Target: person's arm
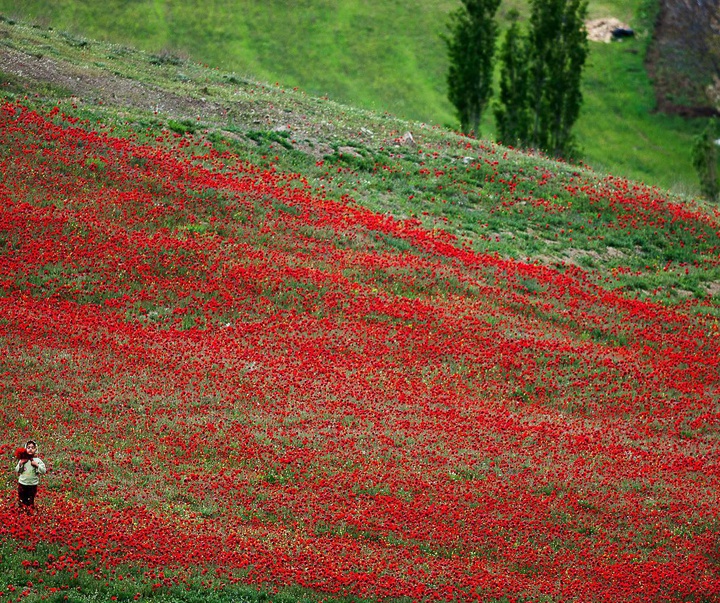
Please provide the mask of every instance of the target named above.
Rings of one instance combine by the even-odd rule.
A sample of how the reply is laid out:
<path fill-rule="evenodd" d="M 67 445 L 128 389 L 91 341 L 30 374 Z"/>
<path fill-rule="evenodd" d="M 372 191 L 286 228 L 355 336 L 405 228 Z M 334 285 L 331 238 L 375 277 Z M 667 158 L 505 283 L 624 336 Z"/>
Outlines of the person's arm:
<path fill-rule="evenodd" d="M 37 473 L 41 474 L 45 474 L 46 472 L 46 467 L 44 463 L 41 459 L 38 458 L 32 459 L 37 463 L 36 468 Z"/>

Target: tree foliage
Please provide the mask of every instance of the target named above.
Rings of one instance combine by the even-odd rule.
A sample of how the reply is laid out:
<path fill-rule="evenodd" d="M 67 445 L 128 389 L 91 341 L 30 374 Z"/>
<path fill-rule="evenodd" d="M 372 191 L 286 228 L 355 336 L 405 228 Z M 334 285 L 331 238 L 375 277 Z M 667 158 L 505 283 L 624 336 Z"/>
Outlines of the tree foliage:
<path fill-rule="evenodd" d="M 711 201 L 717 201 L 720 193 L 720 184 L 718 180 L 718 150 L 716 142 L 718 132 L 717 119 L 712 119 L 702 133 L 695 138 L 692 150 L 692 159 L 693 165 L 698 175 L 703 196 Z"/>
<path fill-rule="evenodd" d="M 500 137 L 503 142 L 542 150 L 554 156 L 568 156 L 575 150 L 571 130 L 578 117 L 582 103 L 581 81 L 582 73 L 589 49 L 584 22 L 587 12 L 587 0 L 531 0 L 531 16 L 527 34 L 523 36 L 519 30 L 516 16 L 506 34 L 502 50 L 500 102 L 495 111 Z"/>
<path fill-rule="evenodd" d="M 492 84 L 495 48 L 498 35 L 498 26 L 494 17 L 501 0 L 462 0 L 463 6 L 451 14 L 449 25 L 450 35 L 445 37 L 450 65 L 447 78 L 449 99 L 455 107 L 463 131 L 478 134 L 482 115 L 492 94 Z"/>
<path fill-rule="evenodd" d="M 497 129 L 497 136 L 504 144 L 514 146 L 524 146 L 528 141 L 531 121 L 528 103 L 528 73 L 526 68 L 528 52 L 526 41 L 523 37 L 518 23 L 519 13 L 515 9 L 508 15 L 511 23 L 505 35 L 500 52 L 501 69 L 499 87 L 499 97 L 494 106 L 494 113 Z"/>

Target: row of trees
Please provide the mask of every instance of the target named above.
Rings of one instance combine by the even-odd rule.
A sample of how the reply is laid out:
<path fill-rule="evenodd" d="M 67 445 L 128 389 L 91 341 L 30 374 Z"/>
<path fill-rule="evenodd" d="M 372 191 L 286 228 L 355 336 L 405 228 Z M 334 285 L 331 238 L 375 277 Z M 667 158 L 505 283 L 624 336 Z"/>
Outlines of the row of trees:
<path fill-rule="evenodd" d="M 589 49 L 584 22 L 587 12 L 588 0 L 530 0 L 531 14 L 527 31 L 522 30 L 516 10 L 510 14 L 510 24 L 500 48 L 500 71 L 499 94 L 493 106 L 499 140 L 505 144 L 526 148 L 539 149 L 557 157 L 572 155 L 574 147 L 571 129 L 578 117 L 582 103 L 581 82 L 582 72 Z M 478 134 L 480 122 L 493 94 L 493 79 L 499 27 L 494 17 L 501 0 L 462 0 L 463 6 L 450 15 L 450 34 L 445 37 L 450 63 L 448 74 L 449 99 L 455 107 L 463 132 Z"/>

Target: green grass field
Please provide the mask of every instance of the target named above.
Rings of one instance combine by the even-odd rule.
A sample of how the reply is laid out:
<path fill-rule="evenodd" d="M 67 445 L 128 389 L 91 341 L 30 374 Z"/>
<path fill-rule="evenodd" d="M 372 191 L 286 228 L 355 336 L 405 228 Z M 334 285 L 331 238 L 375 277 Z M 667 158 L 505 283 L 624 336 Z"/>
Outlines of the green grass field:
<path fill-rule="evenodd" d="M 692 139 L 704 126 L 704 120 L 690 120 L 653 112 L 655 100 L 653 90 L 640 61 L 642 42 L 636 40 L 612 44 L 594 44 L 585 79 L 584 106 L 575 131 L 582 149 L 584 160 L 598 170 L 618 173 L 630 178 L 685 194 L 696 194 L 695 175 L 690 158 Z"/>
<path fill-rule="evenodd" d="M 145 0 L 129 3 L 116 0 L 100 3 L 60 0 L 49 3 L 43 0 L 0 0 L 0 14 L 78 35 L 192 59 L 246 77 L 304 90 L 307 94 L 329 98 L 361 108 L 390 113 L 404 119 L 453 127 L 458 125 L 446 96 L 445 77 L 447 65 L 444 45 L 440 37 L 446 29 L 447 15 L 460 4 L 452 0 L 408 2 L 371 0 L 365 2 L 316 0 L 299 3 L 269 2 L 206 3 L 195 0 L 176 2 Z M 686 120 L 653 113 L 655 101 L 643 62 L 657 0 L 589 2 L 589 18 L 614 16 L 631 24 L 638 32 L 636 39 L 616 44 L 593 43 L 584 78 L 585 104 L 575 131 L 585 162 L 597 169 L 654 184 L 685 194 L 700 194 L 690 159 L 691 138 L 704 127 L 703 120 Z M 511 7 L 527 13 L 528 2 L 505 0 L 497 13 L 501 22 Z M 480 135 L 494 137 L 493 117 L 487 112 Z"/>

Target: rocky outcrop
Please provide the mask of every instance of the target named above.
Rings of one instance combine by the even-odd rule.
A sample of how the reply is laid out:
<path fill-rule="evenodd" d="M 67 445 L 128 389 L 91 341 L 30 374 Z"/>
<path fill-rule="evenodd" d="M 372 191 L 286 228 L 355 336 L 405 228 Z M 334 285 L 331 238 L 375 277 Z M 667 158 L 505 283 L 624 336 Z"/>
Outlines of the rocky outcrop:
<path fill-rule="evenodd" d="M 688 117 L 718 115 L 720 109 L 716 99 L 720 94 L 715 88 L 720 80 L 720 0 L 660 0 L 660 8 L 656 23 L 652 42 L 647 55 L 647 69 L 656 89 L 657 111 L 684 115 Z"/>
<path fill-rule="evenodd" d="M 585 23 L 589 41 L 605 42 L 608 43 L 623 36 L 627 32 L 632 32 L 632 28 L 618 19 L 613 17 L 590 20 Z"/>

